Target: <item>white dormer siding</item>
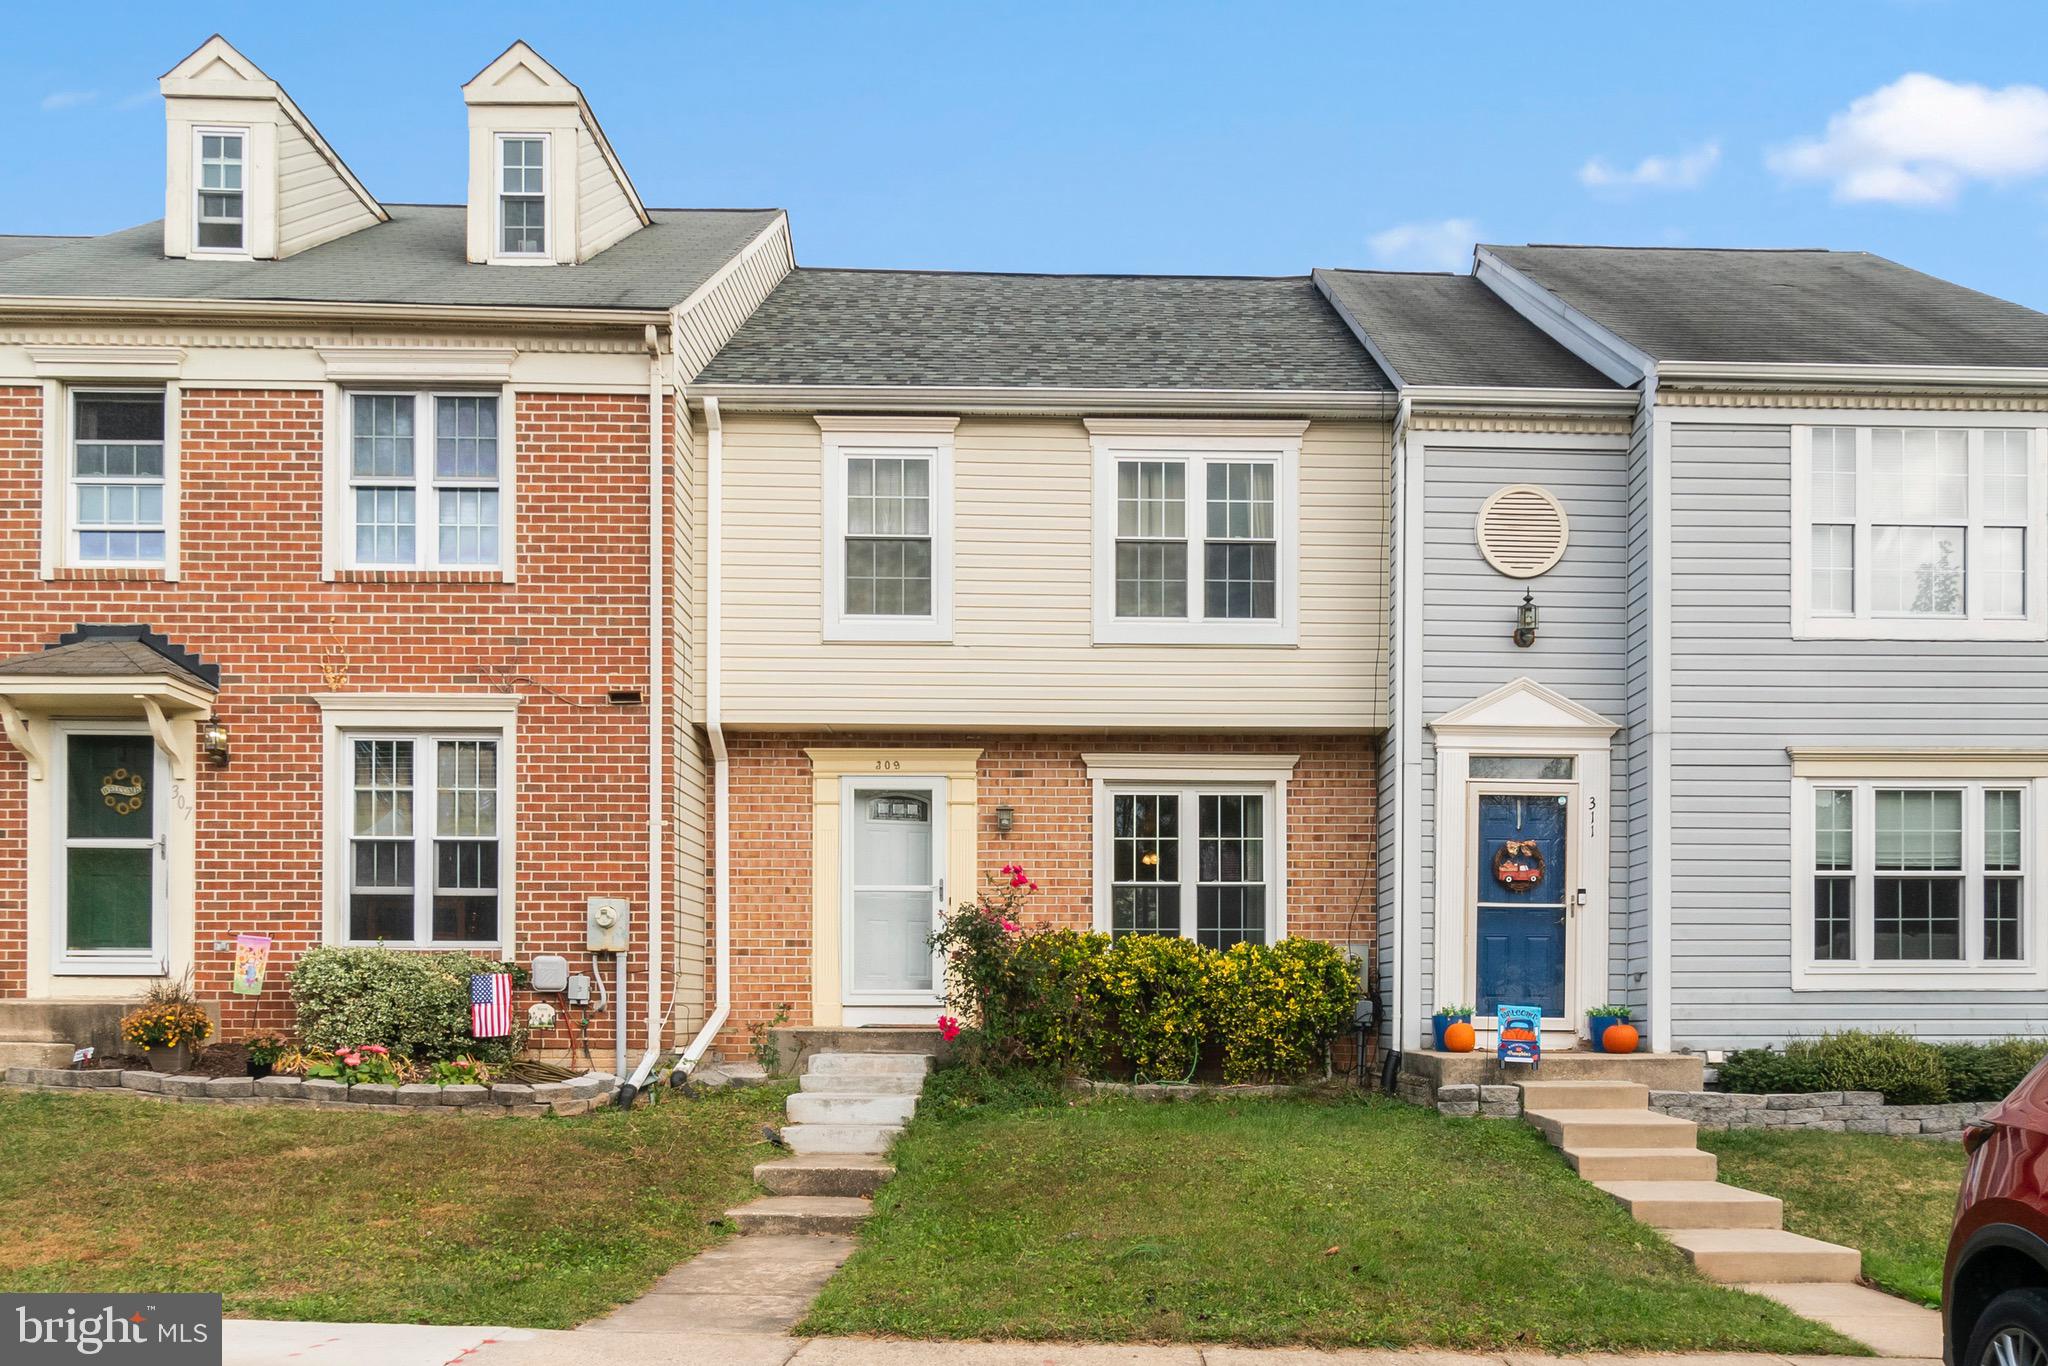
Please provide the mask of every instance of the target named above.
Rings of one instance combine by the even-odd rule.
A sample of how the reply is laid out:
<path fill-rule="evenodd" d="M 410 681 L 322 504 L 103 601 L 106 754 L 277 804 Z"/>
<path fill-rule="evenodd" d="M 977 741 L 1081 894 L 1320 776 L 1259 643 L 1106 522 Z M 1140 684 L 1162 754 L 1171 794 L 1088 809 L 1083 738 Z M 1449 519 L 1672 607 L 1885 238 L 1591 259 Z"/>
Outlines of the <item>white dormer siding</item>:
<path fill-rule="evenodd" d="M 167 164 L 164 239 L 165 256 L 205 260 L 280 259 L 389 219 L 386 213 L 279 85 L 223 38 L 214 36 L 159 80 L 166 110 Z"/>
<path fill-rule="evenodd" d="M 468 260 L 493 264 L 575 264 L 588 259 L 652 221 L 579 89 L 523 42 L 516 42 L 462 88 L 469 118 Z"/>

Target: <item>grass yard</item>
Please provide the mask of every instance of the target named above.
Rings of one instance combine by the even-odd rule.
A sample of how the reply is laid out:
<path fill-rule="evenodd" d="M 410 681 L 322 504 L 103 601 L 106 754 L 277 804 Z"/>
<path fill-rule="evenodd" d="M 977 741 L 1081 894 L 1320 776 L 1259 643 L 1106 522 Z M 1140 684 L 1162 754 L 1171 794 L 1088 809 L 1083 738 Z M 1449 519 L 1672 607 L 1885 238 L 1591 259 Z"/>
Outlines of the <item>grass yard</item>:
<path fill-rule="evenodd" d="M 854 1257 L 826 1288 L 799 1332 L 946 1338 L 1149 1340 L 1551 1351 L 1682 1350 L 1860 1353 L 1861 1348 L 1771 1302 L 1700 1281 L 1675 1249 L 1574 1175 L 1533 1130 L 1512 1122 L 1444 1119 L 1433 1111 L 1382 1100 L 994 1105 L 962 1110 L 946 1101 L 942 1076 L 895 1151 L 900 1174 L 884 1189 Z"/>
<path fill-rule="evenodd" d="M 1942 1267 L 1964 1161 L 1961 1144 L 1923 1139 L 1801 1131 L 1701 1130 L 1698 1145 L 1719 1155 L 1721 1180 L 1780 1198 L 1784 1202 L 1786 1227 L 1794 1232 L 1862 1249 L 1864 1276 L 1882 1289 L 1929 1306 L 1940 1306 Z"/>
<path fill-rule="evenodd" d="M 231 1316 L 569 1328 L 629 1297 L 721 1236 L 708 1222 L 751 1193 L 750 1165 L 762 1155 L 757 1126 L 779 1113 L 784 1087 L 566 1119 L 418 1117 L 275 1108 L 180 1105 L 66 1094 L 0 1093 L 0 1291 L 220 1291 Z"/>

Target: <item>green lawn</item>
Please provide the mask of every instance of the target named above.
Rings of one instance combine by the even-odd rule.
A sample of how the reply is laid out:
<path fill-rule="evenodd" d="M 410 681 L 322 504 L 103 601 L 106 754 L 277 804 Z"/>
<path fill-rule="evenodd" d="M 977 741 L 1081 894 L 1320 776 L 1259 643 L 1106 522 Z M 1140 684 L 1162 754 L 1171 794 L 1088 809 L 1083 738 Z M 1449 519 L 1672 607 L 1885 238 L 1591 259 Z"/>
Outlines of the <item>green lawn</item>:
<path fill-rule="evenodd" d="M 0 1291 L 219 1291 L 231 1316 L 570 1327 L 635 1294 L 722 1235 L 710 1222 L 753 1191 L 748 1168 L 763 1155 L 758 1126 L 779 1112 L 784 1088 L 566 1119 L 418 1117 L 259 1107 L 193 1106 L 65 1094 L 0 1093 Z"/>
<path fill-rule="evenodd" d="M 1959 1143 L 1910 1138 L 1800 1131 L 1700 1131 L 1699 1146 L 1718 1154 L 1722 1181 L 1778 1197 L 1784 1202 L 1787 1229 L 1862 1250 L 1864 1275 L 1882 1289 L 1930 1306 L 1940 1306 L 1942 1264 L 1965 1158 Z"/>
<path fill-rule="evenodd" d="M 855 1256 L 825 1290 L 799 1331 L 933 1338 L 1164 1340 L 1548 1351 L 1685 1350 L 1858 1353 L 1856 1345 L 1765 1300 L 1699 1280 L 1674 1249 L 1572 1173 L 1533 1130 L 1512 1122 L 1444 1119 L 1433 1111 L 1379 1100 L 1176 1103 L 1109 1101 L 956 1109 L 944 1099 L 943 1079 L 895 1150 L 900 1173 L 882 1192 Z"/>

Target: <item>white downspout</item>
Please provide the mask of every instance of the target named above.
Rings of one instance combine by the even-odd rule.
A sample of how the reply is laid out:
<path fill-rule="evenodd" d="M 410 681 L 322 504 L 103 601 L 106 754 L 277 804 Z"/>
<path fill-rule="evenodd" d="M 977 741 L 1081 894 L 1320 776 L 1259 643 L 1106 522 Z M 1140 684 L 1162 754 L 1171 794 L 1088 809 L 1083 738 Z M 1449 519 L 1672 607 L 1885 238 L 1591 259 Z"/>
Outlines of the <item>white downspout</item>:
<path fill-rule="evenodd" d="M 728 758 L 722 724 L 722 562 L 723 448 L 722 421 L 718 398 L 705 398 L 707 433 L 707 505 L 705 649 L 706 673 L 705 722 L 713 763 L 714 966 L 716 993 L 714 1009 L 677 1064 L 677 1071 L 685 1077 L 694 1070 L 730 1014 L 730 811 Z"/>
<path fill-rule="evenodd" d="M 665 645 L 664 618 L 668 604 L 665 561 L 665 499 L 669 476 L 663 427 L 664 389 L 658 329 L 650 323 L 644 330 L 649 362 L 648 380 L 649 562 L 649 692 L 648 875 L 647 888 L 648 924 L 646 1050 L 655 1054 L 662 1046 L 665 913 L 663 871 L 667 849 L 664 830 L 666 718 L 664 651 Z"/>

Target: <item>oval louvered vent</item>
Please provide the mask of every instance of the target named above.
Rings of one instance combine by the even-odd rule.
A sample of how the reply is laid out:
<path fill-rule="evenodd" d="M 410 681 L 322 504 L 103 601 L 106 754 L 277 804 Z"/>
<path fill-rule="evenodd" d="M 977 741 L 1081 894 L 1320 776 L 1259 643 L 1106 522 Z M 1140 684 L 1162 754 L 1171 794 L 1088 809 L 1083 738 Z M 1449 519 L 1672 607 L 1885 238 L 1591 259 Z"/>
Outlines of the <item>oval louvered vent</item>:
<path fill-rule="evenodd" d="M 1568 538 L 1568 522 L 1562 506 L 1550 492 L 1535 486 L 1517 485 L 1499 489 L 1485 500 L 1476 519 L 1477 542 L 1486 561 L 1502 574 L 1515 578 L 1534 578 L 1553 568 L 1564 553 Z"/>

